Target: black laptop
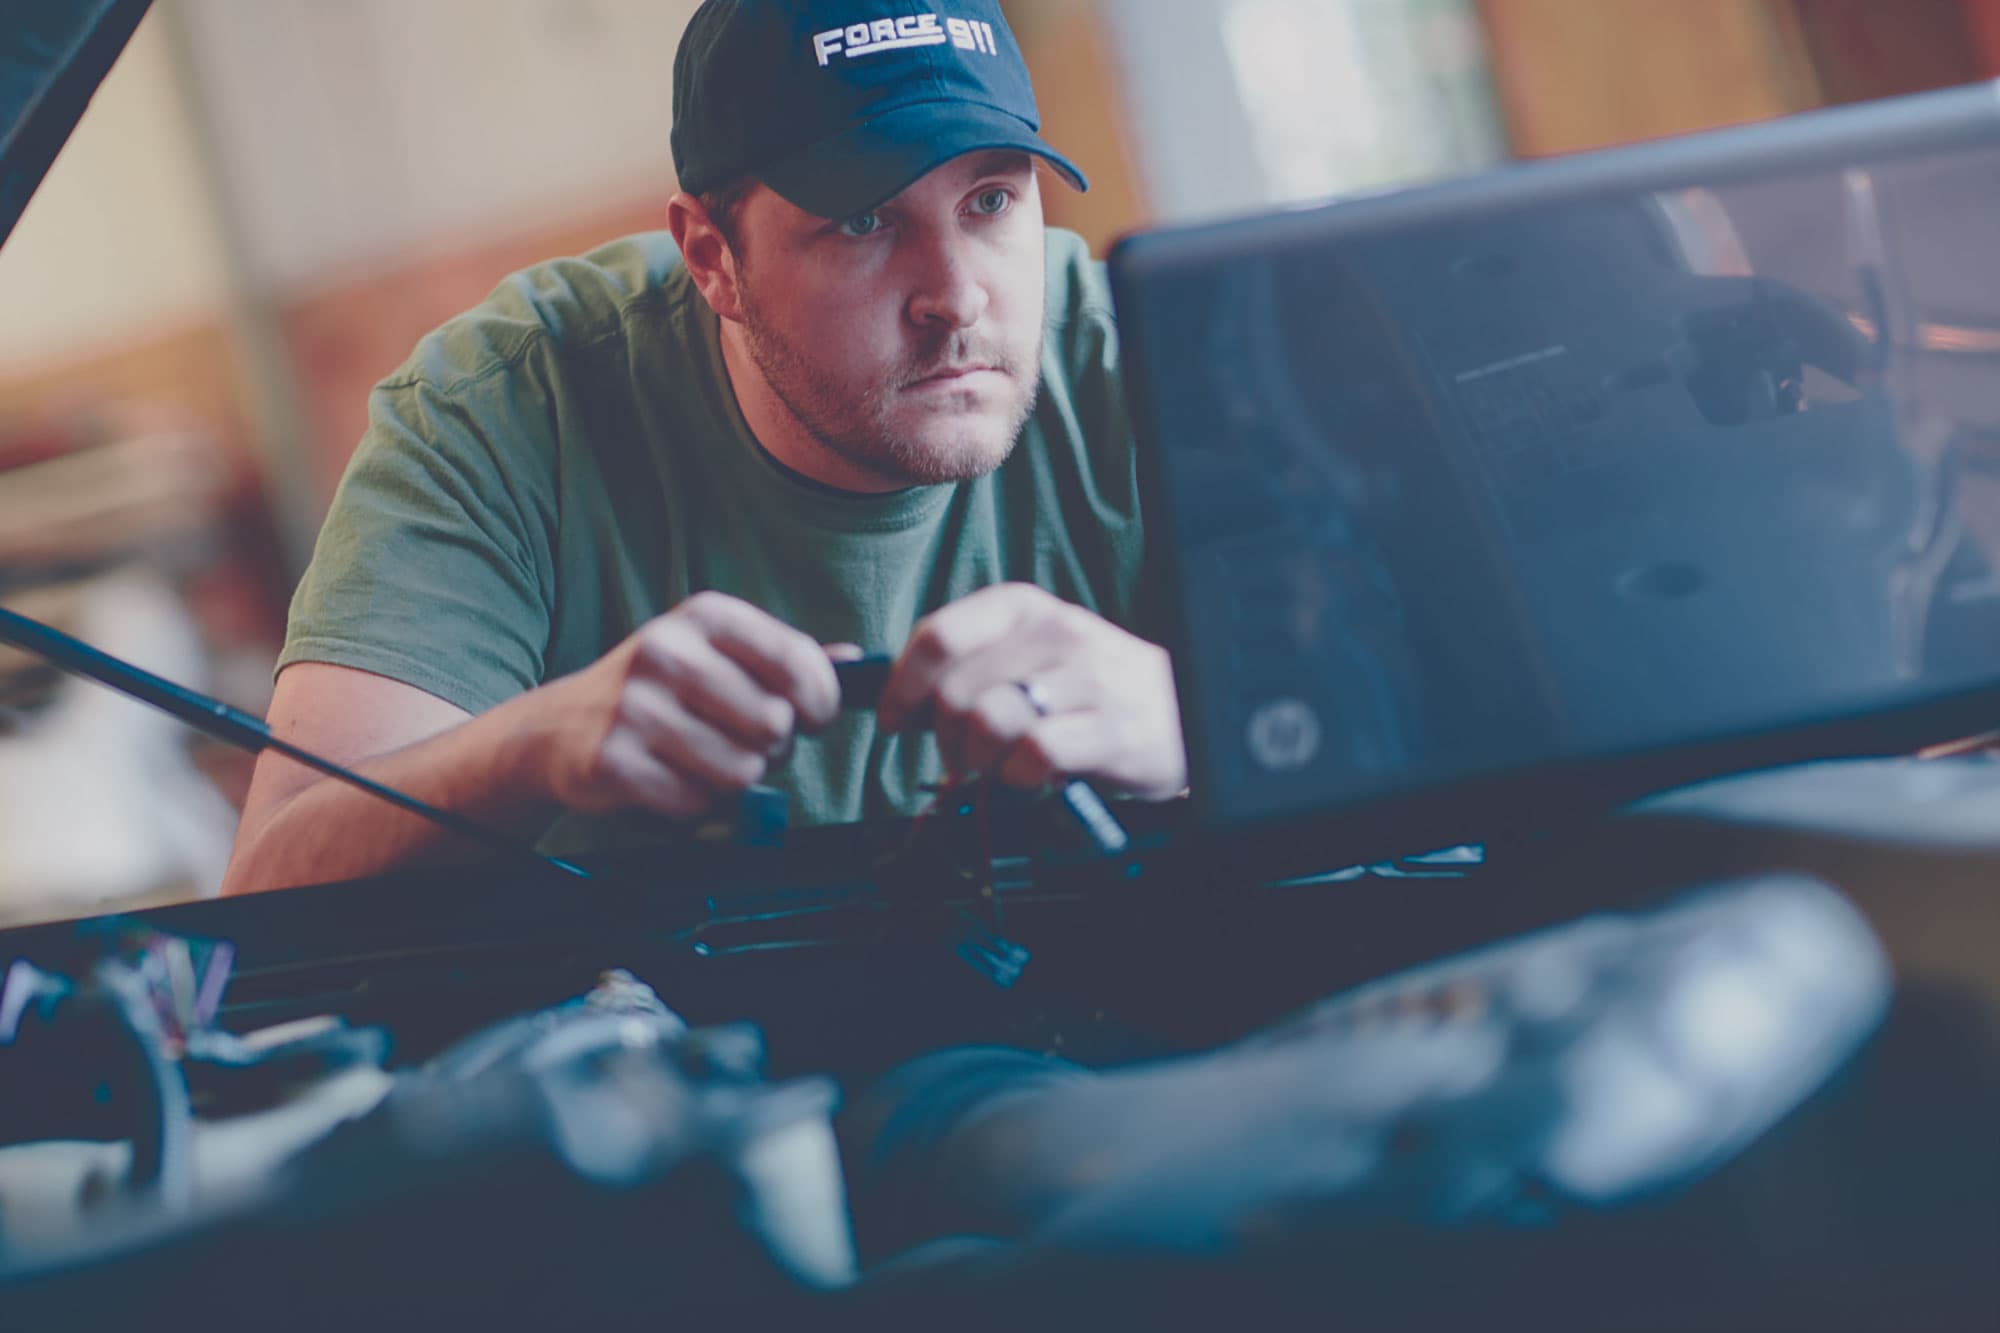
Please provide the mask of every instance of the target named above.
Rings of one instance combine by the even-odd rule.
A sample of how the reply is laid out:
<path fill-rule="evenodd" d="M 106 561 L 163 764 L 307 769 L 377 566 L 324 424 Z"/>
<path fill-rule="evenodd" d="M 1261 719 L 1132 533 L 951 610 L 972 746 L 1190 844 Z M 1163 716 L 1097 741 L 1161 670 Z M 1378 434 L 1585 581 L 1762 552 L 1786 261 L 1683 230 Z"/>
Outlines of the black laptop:
<path fill-rule="evenodd" d="M 1888 753 L 2000 725 L 2000 172 L 2000 85 L 1981 85 L 1519 168 L 1444 186 L 1124 240 L 1111 259 L 1127 376 L 1150 487 L 1149 519 L 1176 588 L 1175 656 L 1199 813 L 1218 830 L 1304 820 L 1360 853 L 1474 839 L 1705 774 L 1825 754 Z"/>

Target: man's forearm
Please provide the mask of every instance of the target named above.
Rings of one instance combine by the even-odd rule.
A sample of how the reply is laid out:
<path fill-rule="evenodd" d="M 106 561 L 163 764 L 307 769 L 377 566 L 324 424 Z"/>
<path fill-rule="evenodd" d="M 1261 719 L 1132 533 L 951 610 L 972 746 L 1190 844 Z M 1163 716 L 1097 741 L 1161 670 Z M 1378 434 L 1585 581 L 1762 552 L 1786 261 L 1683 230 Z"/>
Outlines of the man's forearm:
<path fill-rule="evenodd" d="M 267 810 L 247 809 L 221 891 L 230 894 L 352 878 L 412 863 L 463 855 L 474 847 L 466 837 L 331 776 L 321 775 Z M 529 839 L 556 811 L 540 772 L 542 748 L 523 697 L 407 747 L 352 765 L 363 776 L 493 828 Z M 291 765 L 297 762 L 268 750 L 259 765 Z"/>

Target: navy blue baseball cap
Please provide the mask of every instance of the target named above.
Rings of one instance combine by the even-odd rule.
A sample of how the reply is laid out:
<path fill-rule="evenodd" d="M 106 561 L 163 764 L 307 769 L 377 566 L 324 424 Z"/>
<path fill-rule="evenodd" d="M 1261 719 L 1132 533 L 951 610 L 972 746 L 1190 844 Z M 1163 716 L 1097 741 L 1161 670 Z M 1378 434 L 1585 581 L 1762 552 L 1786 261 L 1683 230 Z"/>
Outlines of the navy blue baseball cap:
<path fill-rule="evenodd" d="M 1026 65 L 995 0 L 704 0 L 682 36 L 674 67 L 672 146 L 680 187 L 693 194 L 749 175 L 799 207 L 824 218 L 846 218 L 870 211 L 952 157 L 982 149 L 1018 149 L 1044 158 L 1080 190 L 1088 188 L 1084 174 L 1040 137 L 1038 111 Z"/>

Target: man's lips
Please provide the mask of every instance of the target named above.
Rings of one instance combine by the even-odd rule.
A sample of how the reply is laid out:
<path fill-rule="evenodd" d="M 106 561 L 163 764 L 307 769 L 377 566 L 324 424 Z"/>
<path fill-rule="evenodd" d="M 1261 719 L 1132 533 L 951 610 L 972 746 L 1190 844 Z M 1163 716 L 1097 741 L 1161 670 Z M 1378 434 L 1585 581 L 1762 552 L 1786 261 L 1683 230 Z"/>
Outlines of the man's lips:
<path fill-rule="evenodd" d="M 982 363 L 944 368 L 908 382 L 906 387 L 917 388 L 948 385 L 981 373 L 1000 373 L 996 366 Z"/>

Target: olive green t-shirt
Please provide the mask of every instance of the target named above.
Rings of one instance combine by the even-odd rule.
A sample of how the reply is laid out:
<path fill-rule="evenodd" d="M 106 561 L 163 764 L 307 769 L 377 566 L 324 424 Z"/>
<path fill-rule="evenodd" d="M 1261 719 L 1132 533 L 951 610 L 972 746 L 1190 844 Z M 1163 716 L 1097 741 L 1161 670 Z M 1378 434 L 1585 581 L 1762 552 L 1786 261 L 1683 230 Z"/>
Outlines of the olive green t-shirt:
<path fill-rule="evenodd" d="M 920 617 L 983 585 L 1025 580 L 1137 630 L 1142 526 L 1108 290 L 1079 237 L 1047 232 L 1047 327 L 1038 400 L 1012 455 L 993 475 L 873 497 L 834 492 L 783 469 L 751 436 L 724 371 L 716 317 L 690 282 L 667 233 L 646 233 L 512 275 L 479 307 L 434 331 L 370 397 L 371 423 L 344 476 L 293 604 L 281 665 L 308 660 L 359 668 L 407 683 L 475 713 L 593 661 L 642 623 L 697 591 L 715 589 L 758 605 L 817 639 L 895 653 Z M 941 767 L 930 736 L 878 734 L 871 712 L 847 712 L 823 734 L 805 739 L 770 781 L 791 794 L 794 823 L 841 821 L 920 808 Z M 647 831 L 645 820 L 595 826 L 568 818 L 548 844 L 574 850 Z"/>

